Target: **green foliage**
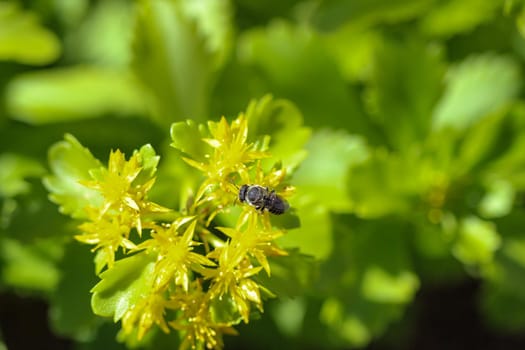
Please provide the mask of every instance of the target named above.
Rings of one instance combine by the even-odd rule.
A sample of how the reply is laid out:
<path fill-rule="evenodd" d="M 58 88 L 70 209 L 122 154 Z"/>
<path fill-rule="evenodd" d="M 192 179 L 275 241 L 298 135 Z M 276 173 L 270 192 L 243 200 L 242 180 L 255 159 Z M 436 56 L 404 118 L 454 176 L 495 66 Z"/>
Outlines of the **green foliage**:
<path fill-rule="evenodd" d="M 49 191 L 51 192 L 50 199 L 60 205 L 60 211 L 75 218 L 82 218 L 86 216 L 84 208 L 90 204 L 94 204 L 100 201 L 100 197 L 98 193 L 81 185 L 80 180 L 89 180 L 89 171 L 101 167 L 99 161 L 71 135 L 66 135 L 64 141 L 55 144 L 49 151 L 49 156 L 53 174 L 45 178 L 44 182 Z"/>
<path fill-rule="evenodd" d="M 0 21 L 2 25 L 0 28 L 0 60 L 12 60 L 23 64 L 36 65 L 45 65 L 51 63 L 57 59 L 61 52 L 60 42 L 55 33 L 44 27 L 39 23 L 34 13 L 22 11 L 17 4 L 4 2 L 0 6 Z"/>
<path fill-rule="evenodd" d="M 115 321 L 120 320 L 126 311 L 132 306 L 136 304 L 142 295 L 147 291 L 148 285 L 147 281 L 152 278 L 153 264 L 151 257 L 144 253 L 123 259 L 116 263 L 114 267 L 100 274 L 101 280 L 92 290 L 93 294 L 92 301 L 93 312 L 99 316 L 113 317 Z"/>
<path fill-rule="evenodd" d="M 227 347 L 236 326 L 240 343 L 259 342 L 266 347 L 360 348 L 381 337 L 395 321 L 410 327 L 405 314 L 418 292 L 439 284 L 447 286 L 474 278 L 479 281 L 479 309 L 484 322 L 495 330 L 511 334 L 525 331 L 525 238 L 524 234 L 525 154 L 525 104 L 523 100 L 525 43 L 525 2 L 508 0 L 352 0 L 313 1 L 182 0 L 14 1 L 0 2 L 0 286 L 11 293 L 32 293 L 49 302 L 52 331 L 75 341 L 78 349 L 205 347 Z M 272 188 L 291 205 L 283 216 L 260 214 L 237 197 L 242 184 L 260 184 Z M 123 323 L 122 332 L 108 322 L 103 317 Z M 94 255 L 86 246 L 75 243 L 72 238 L 93 245 Z M 238 324 L 259 318 L 263 319 L 238 328 Z M 218 276 L 235 275 L 229 283 Z"/>

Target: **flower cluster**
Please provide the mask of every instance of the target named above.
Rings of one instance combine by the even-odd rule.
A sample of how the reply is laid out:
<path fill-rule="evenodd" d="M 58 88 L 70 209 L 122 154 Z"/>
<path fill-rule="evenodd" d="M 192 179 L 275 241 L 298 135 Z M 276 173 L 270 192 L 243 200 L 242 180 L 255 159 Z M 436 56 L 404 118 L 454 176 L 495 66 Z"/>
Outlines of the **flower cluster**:
<path fill-rule="evenodd" d="M 118 150 L 110 153 L 108 168 L 93 169 L 90 174 L 93 180 L 80 182 L 85 186 L 100 192 L 103 199 L 102 203 L 96 207 L 90 206 L 85 209 L 90 220 L 79 227 L 83 234 L 77 235 L 76 239 L 84 243 L 96 245 L 93 250 L 97 252 L 97 271 L 102 270 L 107 264 L 110 268 L 114 265 L 116 251 L 121 247 L 124 251 L 136 249 L 135 244 L 128 238 L 134 228 L 140 237 L 144 226 L 143 220 L 150 214 L 158 212 L 165 212 L 169 210 L 148 200 L 146 195 L 155 182 L 155 178 L 137 179 L 141 171 L 142 158 L 140 152 L 135 152 L 127 162 L 124 154 Z"/>
<path fill-rule="evenodd" d="M 123 312 L 115 313 L 115 319 L 121 319 L 124 334 L 135 334 L 140 340 L 155 324 L 163 331 L 178 330 L 182 337 L 181 348 L 222 348 L 222 334 L 235 334 L 234 325 L 242 321 L 248 323 L 253 308 L 263 312 L 263 297 L 272 295 L 253 278 L 260 273 L 271 274 L 268 257 L 287 255 L 286 251 L 278 247 L 274 241 L 285 232 L 272 225 L 269 213 L 241 203 L 238 198 L 240 185 L 255 184 L 275 190 L 281 198 L 287 198 L 293 191 L 292 186 L 284 186 L 286 171 L 277 164 L 265 170 L 262 160 L 271 159 L 266 142 L 248 142 L 248 119 L 242 114 L 230 123 L 223 117 L 219 122 L 209 122 L 200 141 L 205 151 L 200 158 L 184 151 L 182 155 L 185 162 L 202 173 L 202 182 L 195 190 L 186 207 L 170 210 L 148 200 L 148 192 L 156 181 L 141 152 L 135 152 L 128 161 L 119 150 L 111 153 L 108 168 L 91 171 L 91 180 L 81 184 L 99 192 L 103 199 L 99 206 L 86 208 L 89 220 L 79 226 L 83 234 L 76 236 L 79 241 L 95 245 L 98 273 L 107 265 L 108 270 L 102 273 L 102 279 L 118 262 L 119 257 L 143 255 L 149 259 L 151 267 L 140 281 L 140 287 L 134 285 L 136 298 L 127 297 Z M 236 223 L 229 228 L 216 225 L 219 213 L 233 216 Z"/>

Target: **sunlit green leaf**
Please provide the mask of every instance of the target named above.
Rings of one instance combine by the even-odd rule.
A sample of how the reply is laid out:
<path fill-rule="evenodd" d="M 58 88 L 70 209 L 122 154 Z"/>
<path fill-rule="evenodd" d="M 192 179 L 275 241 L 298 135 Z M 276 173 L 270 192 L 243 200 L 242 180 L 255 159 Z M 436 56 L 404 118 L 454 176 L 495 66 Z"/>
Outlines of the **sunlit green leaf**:
<path fill-rule="evenodd" d="M 509 57 L 487 54 L 469 57 L 448 72 L 446 82 L 446 91 L 434 110 L 433 121 L 435 128 L 451 127 L 457 129 L 464 129 L 488 114 L 496 111 L 511 101 L 516 95 L 521 84 L 520 70 L 515 61 Z"/>
<path fill-rule="evenodd" d="M 298 248 L 301 253 L 314 256 L 318 259 L 324 259 L 331 253 L 334 243 L 332 237 L 330 215 L 327 208 L 319 204 L 313 203 L 309 203 L 296 207 L 292 204 L 296 211 L 297 215 L 301 218 L 301 227 L 290 230 L 283 236 L 278 239 L 279 245 L 285 248 Z"/>
<path fill-rule="evenodd" d="M 7 105 L 10 116 L 14 119 L 37 125 L 63 121 L 70 121 L 96 117 L 111 113 L 127 115 L 132 115 L 144 112 L 146 104 L 136 81 L 130 74 L 123 72 L 87 66 L 78 66 L 67 68 L 59 68 L 45 71 L 28 73 L 20 75 L 9 84 L 7 90 Z"/>
<path fill-rule="evenodd" d="M 122 0 L 113 0 L 98 3 L 91 10 L 87 16 L 78 19 L 75 27 L 73 27 L 66 38 L 65 49 L 67 55 L 81 61 L 105 66 L 124 67 L 131 61 L 131 46 L 133 19 L 133 8 L 132 3 Z M 73 12 L 82 11 L 82 6 L 79 1 L 69 1 L 69 3 L 76 3 L 79 9 L 65 9 L 66 4 L 61 4 L 63 11 Z"/>
<path fill-rule="evenodd" d="M 419 281 L 416 275 L 409 271 L 400 271 L 396 274 L 392 274 L 382 269 L 375 266 L 371 266 L 366 269 L 363 277 L 362 290 L 364 297 L 372 301 L 390 303 L 407 303 L 412 300 L 419 285 Z"/>
<path fill-rule="evenodd" d="M 515 190 L 509 182 L 502 180 L 495 180 L 488 184 L 488 191 L 480 203 L 480 213 L 485 217 L 491 218 L 504 216 L 510 213 L 515 197 Z"/>
<path fill-rule="evenodd" d="M 461 261 L 467 265 L 486 264 L 491 262 L 494 256 L 494 252 L 501 246 L 501 239 L 493 223 L 474 217 L 469 217 L 462 220 L 458 234 L 458 238 L 452 249 L 453 254 Z"/>
<path fill-rule="evenodd" d="M 345 80 L 341 77 L 334 60 L 328 53 L 321 38 L 314 32 L 304 27 L 294 26 L 282 21 L 274 21 L 267 27 L 263 29 L 256 29 L 245 32 L 239 40 L 239 61 L 257 72 L 256 77 L 262 80 L 266 84 L 264 92 L 270 91 L 276 95 L 291 100 L 304 115 L 306 125 L 314 127 L 324 126 L 345 127 L 355 132 L 369 132 L 369 126 L 361 111 L 356 90 L 346 84 Z"/>
<path fill-rule="evenodd" d="M 71 135 L 66 135 L 65 140 L 57 143 L 49 150 L 49 163 L 53 174 L 45 177 L 44 183 L 50 193 L 50 199 L 54 202 L 60 205 L 60 211 L 64 214 L 70 215 L 75 218 L 81 218 L 86 217 L 85 206 L 97 204 L 101 199 L 100 195 L 97 191 L 90 189 L 78 182 L 82 180 L 90 180 L 89 171 L 101 167 L 101 163 Z"/>
<path fill-rule="evenodd" d="M 284 100 L 272 100 L 272 97 L 267 95 L 258 101 L 252 101 L 249 105 L 245 113 L 249 124 L 249 140 L 254 141 L 259 137 L 266 135 L 271 137 L 269 148 L 273 158 L 281 161 L 286 169 L 290 172 L 303 160 L 306 155 L 303 147 L 310 135 L 310 128 L 303 126 L 303 118 L 301 113 L 291 102 Z"/>
<path fill-rule="evenodd" d="M 139 156 L 141 171 L 138 176 L 134 181 L 134 184 L 142 184 L 148 181 L 156 175 L 157 169 L 158 164 L 160 160 L 160 156 L 156 154 L 154 148 L 149 144 L 142 146 L 138 151 L 134 151 L 141 156 Z"/>
<path fill-rule="evenodd" d="M 153 256 L 145 253 L 141 253 L 136 255 L 117 261 L 114 266 L 101 274 L 101 281 L 92 289 L 93 295 L 91 301 L 91 305 L 94 313 L 101 316 L 108 317 L 113 317 L 115 322 L 121 319 L 125 312 L 134 306 L 145 294 L 150 289 L 153 276 L 154 261 Z"/>
<path fill-rule="evenodd" d="M 196 160 L 204 160 L 205 155 L 210 153 L 211 149 L 206 143 L 202 142 L 202 138 L 206 137 L 208 133 L 204 126 L 196 123 L 192 120 L 186 120 L 188 121 L 174 123 L 171 125 L 170 132 L 172 142 L 171 146 Z"/>
<path fill-rule="evenodd" d="M 146 0 L 139 3 L 137 20 L 135 28 L 133 68 L 135 72 L 152 93 L 154 98 L 155 117 L 165 126 L 174 121 L 190 118 L 204 120 L 214 73 L 227 51 L 229 36 L 229 7 L 227 2 L 222 0 L 208 0 L 206 4 L 202 2 L 163 0 L 158 1 Z"/>
<path fill-rule="evenodd" d="M 337 132 L 325 130 L 314 133 L 306 148 L 308 155 L 293 176 L 293 182 L 298 188 L 298 201 L 315 201 L 335 211 L 347 211 L 351 209 L 351 202 L 348 196 L 348 186 L 353 186 L 347 179 L 348 173 L 351 166 L 365 161 L 369 156 L 369 150 L 365 142 L 361 137 L 347 134 L 342 131 Z"/>
<path fill-rule="evenodd" d="M 43 65 L 48 64 L 56 60 L 59 56 L 61 52 L 61 47 L 60 42 L 54 33 L 39 24 L 37 17 L 34 13 L 21 11 L 15 2 L 2 2 L 0 5 L 0 60 L 12 60 L 23 64 L 38 65 Z"/>
<path fill-rule="evenodd" d="M 200 37 L 204 38 L 205 47 L 208 54 L 212 55 L 214 66 L 221 66 L 224 61 L 230 53 L 232 41 L 233 31 L 232 21 L 233 11 L 231 1 L 227 0 L 206 0 L 200 1 L 184 0 L 180 2 L 185 15 L 193 21 L 197 27 Z"/>
<path fill-rule="evenodd" d="M 332 32 L 325 37 L 327 47 L 331 52 L 340 68 L 342 76 L 351 81 L 356 81 L 368 80 L 372 72 L 374 52 L 383 41 L 379 32 L 372 30 L 365 30 L 361 28 L 356 28 L 350 24 L 343 26 L 336 31 Z"/>

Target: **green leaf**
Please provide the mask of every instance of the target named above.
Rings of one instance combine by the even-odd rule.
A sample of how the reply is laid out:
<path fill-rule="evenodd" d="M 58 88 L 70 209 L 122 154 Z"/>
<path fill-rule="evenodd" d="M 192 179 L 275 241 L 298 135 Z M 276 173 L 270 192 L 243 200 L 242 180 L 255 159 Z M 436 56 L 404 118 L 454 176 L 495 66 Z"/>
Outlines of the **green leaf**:
<path fill-rule="evenodd" d="M 494 257 L 494 253 L 501 245 L 501 239 L 494 224 L 488 221 L 484 221 L 476 217 L 467 217 L 461 221 L 457 239 L 452 248 L 452 254 L 466 265 L 485 265 L 491 263 Z"/>
<path fill-rule="evenodd" d="M 505 119 L 506 113 L 496 113 L 493 115 L 489 115 L 479 120 L 473 125 L 459 135 L 457 145 L 457 155 L 454 161 L 454 170 L 455 176 L 462 176 L 470 172 L 475 172 L 482 169 L 486 162 L 490 161 L 496 155 L 501 152 L 501 145 L 508 142 L 507 135 L 505 135 Z"/>
<path fill-rule="evenodd" d="M 205 48 L 208 54 L 212 55 L 213 65 L 219 68 L 227 58 L 231 50 L 233 34 L 233 26 L 232 22 L 234 14 L 230 0 L 205 0 L 201 1 L 183 0 L 181 2 L 182 8 L 186 16 L 194 22 L 198 32 L 203 39 Z"/>
<path fill-rule="evenodd" d="M 484 22 L 491 20 L 502 5 L 503 0 L 466 0 L 458 1 L 450 0 L 437 3 L 435 7 L 434 5 L 427 14 L 420 19 L 420 29 L 427 35 L 445 36 L 445 37 L 468 31 Z"/>
<path fill-rule="evenodd" d="M 413 270 L 410 258 L 408 225 L 392 218 L 369 221 L 358 220 L 350 216 L 334 216 L 334 237 L 338 243 L 329 259 L 322 264 L 320 278 L 316 288 L 325 299 L 320 311 L 320 321 L 336 334 L 343 344 L 355 346 L 363 346 L 373 338 L 383 333 L 390 323 L 400 318 L 406 305 L 412 301 L 419 286 L 419 279 Z"/>
<path fill-rule="evenodd" d="M 56 289 L 51 299 L 50 317 L 53 330 L 58 334 L 72 338 L 78 341 L 86 342 L 93 339 L 96 335 L 100 320 L 93 313 L 90 306 L 90 290 L 97 281 L 94 271 L 92 261 L 92 254 L 87 246 L 81 244 L 76 242 L 73 242 L 66 246 L 65 254 L 59 266 L 62 273 Z"/>
<path fill-rule="evenodd" d="M 95 169 L 102 167 L 101 163 L 71 135 L 66 135 L 65 140 L 57 143 L 50 148 L 49 153 L 49 163 L 53 174 L 44 178 L 44 184 L 50 193 L 50 199 L 60 206 L 60 212 L 75 218 L 83 218 L 87 215 L 84 210 L 87 205 L 96 206 L 102 199 L 100 193 L 94 190 L 90 189 L 79 183 L 82 180 L 90 180 L 89 171 Z"/>
<path fill-rule="evenodd" d="M 361 290 L 365 298 L 376 302 L 391 303 L 407 303 L 411 302 L 419 286 L 419 282 L 418 278 L 413 272 L 405 270 L 394 274 L 390 273 L 384 269 L 376 266 L 369 266 L 364 273 Z"/>
<path fill-rule="evenodd" d="M 113 267 L 105 271 L 100 275 L 101 281 L 91 290 L 92 294 L 91 305 L 94 313 L 100 316 L 107 317 L 113 317 L 114 322 L 120 320 L 127 310 L 131 308 L 141 300 L 151 288 L 154 265 L 154 256 L 144 253 L 140 253 L 133 256 L 118 260 Z"/>
<path fill-rule="evenodd" d="M 297 297 L 303 295 L 305 290 L 311 287 L 318 277 L 319 268 L 318 263 L 314 258 L 303 253 L 296 249 L 288 250 L 289 255 L 273 258 L 269 258 L 271 273 L 270 277 L 265 273 L 260 273 L 254 277 L 255 280 L 280 298 L 285 297 Z"/>
<path fill-rule="evenodd" d="M 522 170 L 525 165 L 525 152 L 522 151 L 525 147 L 525 105 L 520 102 L 513 105 L 509 114 L 509 118 L 504 119 L 502 125 L 498 126 L 500 130 L 500 140 L 491 148 L 499 150 L 497 159 L 492 160 L 486 167 L 483 182 L 490 188 L 490 183 L 496 181 L 505 181 L 512 185 L 517 191 L 525 189 L 525 174 Z M 482 147 L 481 143 L 478 147 Z"/>
<path fill-rule="evenodd" d="M 12 288 L 21 288 L 26 290 L 37 291 L 50 292 L 56 288 L 60 273 L 56 265 L 56 263 L 62 252 L 62 247 L 59 241 L 52 239 L 40 240 L 36 243 L 30 245 L 22 243 L 13 239 L 3 238 L 0 242 L 0 255 L 2 259 L 1 273 L 2 283 L 7 285 Z"/>
<path fill-rule="evenodd" d="M 357 215 L 367 218 L 374 218 L 396 213 L 409 213 L 414 204 L 413 199 L 426 191 L 434 181 L 433 174 L 436 170 L 433 160 L 422 158 L 419 149 L 413 149 L 405 154 L 388 153 L 383 149 L 378 149 L 365 161 L 351 167 L 347 179 L 347 186 L 349 198 L 352 202 L 353 210 Z"/>
<path fill-rule="evenodd" d="M 172 142 L 170 145 L 174 148 L 188 155 L 193 159 L 200 161 L 204 160 L 206 155 L 211 151 L 211 147 L 201 141 L 209 134 L 204 125 L 195 123 L 193 120 L 187 120 L 184 122 L 179 122 L 171 124 L 170 133 Z"/>
<path fill-rule="evenodd" d="M 352 1 L 338 0 L 323 0 L 317 9 L 313 19 L 314 23 L 322 29 L 329 30 L 333 29 L 340 25 L 350 22 L 356 25 L 370 25 L 379 22 L 395 22 L 405 20 L 416 17 L 426 11 L 434 1 L 430 0 L 415 1 L 407 0 L 377 0 L 373 1 L 367 0 L 356 0 Z"/>
<path fill-rule="evenodd" d="M 139 150 L 134 152 L 139 154 L 140 163 L 141 171 L 138 176 L 134 181 L 134 184 L 142 184 L 148 181 L 155 176 L 157 171 L 157 167 L 161 157 L 157 155 L 154 149 L 150 144 L 147 144 L 142 146 Z"/>
<path fill-rule="evenodd" d="M 485 269 L 485 281 L 481 302 L 481 308 L 488 323 L 498 330 L 509 332 L 522 332 L 525 328 L 525 318 L 522 311 L 525 304 L 525 239 L 523 235 L 524 215 L 523 210 L 515 210 L 505 217 L 496 220 L 497 228 L 502 235 L 501 248 L 494 253 L 494 261 L 490 268 Z"/>
<path fill-rule="evenodd" d="M 56 60 L 61 54 L 61 47 L 60 42 L 54 33 L 39 24 L 35 14 L 30 12 L 25 12 L 19 9 L 17 3 L 2 2 L 0 5 L 0 60 L 12 60 L 19 63 L 33 65 L 44 65 L 49 64 Z"/>
<path fill-rule="evenodd" d="M 487 192 L 482 199 L 479 205 L 479 210 L 482 216 L 488 218 L 503 217 L 511 212 L 516 195 L 516 192 L 512 184 L 505 180 L 499 180 L 495 180 L 490 182 L 487 187 Z"/>
<path fill-rule="evenodd" d="M 10 116 L 14 119 L 37 125 L 65 121 L 70 121 L 96 117 L 111 113 L 127 115 L 145 112 L 145 98 L 135 79 L 130 74 L 119 71 L 87 66 L 75 66 L 77 67 L 59 68 L 19 75 L 7 86 L 7 106 Z"/>
<path fill-rule="evenodd" d="M 293 208 L 295 208 L 297 216 L 301 219 L 301 227 L 289 230 L 284 236 L 278 238 L 279 245 L 285 248 L 291 249 L 298 248 L 301 253 L 313 256 L 318 259 L 325 259 L 331 252 L 334 244 L 332 238 L 330 214 L 325 207 L 316 203 L 309 203 L 299 206 L 297 206 L 291 202 Z"/>
<path fill-rule="evenodd" d="M 303 325 L 304 317 L 306 313 L 308 304 L 304 298 L 297 297 L 293 299 L 284 299 L 280 300 L 272 307 L 271 312 L 277 326 L 282 333 L 289 337 L 295 337 L 300 336 L 301 329 Z"/>
<path fill-rule="evenodd" d="M 220 298 L 214 298 L 211 303 L 209 308 L 211 320 L 218 324 L 224 324 L 233 325 L 238 324 L 242 321 L 242 317 L 238 311 L 238 307 L 230 295 L 225 295 Z"/>
<path fill-rule="evenodd" d="M 108 67 L 125 68 L 131 59 L 131 33 L 133 29 L 133 4 L 124 0 L 111 0 L 97 3 L 90 7 L 90 11 L 82 17 L 77 18 L 75 25 L 71 27 L 67 34 L 65 42 L 65 54 L 73 60 Z M 61 4 L 65 11 L 74 13 L 82 12 L 89 6 L 83 5 L 83 7 L 78 0 L 71 3 L 77 3 L 72 5 Z M 68 17 L 63 17 L 63 21 L 69 21 Z M 66 14 L 71 17 L 71 13 Z"/>
<path fill-rule="evenodd" d="M 311 130 L 303 125 L 303 117 L 299 110 L 290 102 L 282 99 L 277 100 L 273 100 L 271 96 L 267 95 L 257 101 L 252 100 L 247 108 L 245 115 L 248 120 L 249 130 L 248 139 L 252 141 L 264 135 L 268 135 L 271 137 L 269 149 L 272 154 L 272 163 L 276 159 L 282 162 L 289 173 L 304 159 L 306 153 L 303 149 L 304 145 L 310 137 Z"/>
<path fill-rule="evenodd" d="M 433 112 L 433 124 L 436 129 L 448 127 L 461 130 L 466 128 L 481 118 L 500 109 L 512 101 L 517 94 L 521 83 L 521 76 L 519 67 L 515 61 L 509 57 L 490 54 L 471 56 L 449 71 L 447 75 L 446 85 L 446 91 Z"/>
<path fill-rule="evenodd" d="M 77 0 L 73 1 L 69 0 L 56 0 L 54 3 L 54 10 L 57 16 L 67 29 L 70 29 L 71 27 L 76 28 L 81 21 L 85 16 L 89 9 L 89 0 Z"/>
<path fill-rule="evenodd" d="M 491 327 L 501 332 L 508 333 L 522 334 L 525 329 L 525 314 L 522 312 L 525 307 L 525 298 L 521 295 L 502 288 L 498 285 L 489 284 L 484 286 L 481 301 L 481 308 L 484 319 Z M 523 278 L 524 274 L 519 277 Z"/>
<path fill-rule="evenodd" d="M 13 198 L 8 198 L 3 201 L 1 208 L 2 210 L 0 218 L 0 235 L 3 234 L 7 237 L 13 238 L 25 244 L 33 244 L 37 241 L 44 238 L 59 237 L 63 238 L 71 234 L 71 230 L 72 226 L 68 219 L 59 213 L 56 206 L 48 200 L 49 193 L 44 187 L 40 179 L 36 180 L 32 180 L 30 184 L 31 191 L 25 194 L 19 195 Z"/>
<path fill-rule="evenodd" d="M 384 41 L 383 45 L 380 45 L 375 53 L 373 71 L 367 97 L 370 111 L 372 115 L 382 127 L 388 138 L 389 145 L 395 149 L 406 149 L 414 143 L 422 141 L 429 131 L 431 124 L 430 116 L 441 91 L 443 77 L 445 72 L 440 53 L 435 47 L 430 47 L 424 43 L 409 38 L 406 42 Z"/>
<path fill-rule="evenodd" d="M 231 24 L 229 20 L 230 16 L 230 9 L 227 2 L 222 0 L 209 0 L 202 2 L 163 0 L 146 0 L 139 3 L 138 14 L 135 29 L 133 66 L 135 72 L 152 93 L 155 115 L 161 124 L 168 125 L 173 121 L 189 118 L 203 120 L 206 115 L 210 91 L 215 71 L 221 63 L 228 49 Z"/>
<path fill-rule="evenodd" d="M 348 25 L 342 26 L 337 30 L 330 33 L 325 36 L 325 41 L 328 49 L 338 64 L 341 71 L 341 75 L 347 80 L 352 81 L 366 81 L 370 80 L 371 68 L 370 62 L 373 62 L 375 52 L 382 42 L 382 38 L 380 32 L 376 30 L 357 28 L 350 23 Z"/>
<path fill-rule="evenodd" d="M 335 131 L 324 130 L 314 133 L 306 148 L 308 156 L 293 175 L 293 184 L 297 186 L 297 202 L 312 201 L 320 204 L 333 211 L 339 212 L 350 211 L 351 203 L 348 197 L 348 186 L 351 185 L 347 180 L 348 173 L 351 166 L 365 161 L 369 156 L 369 150 L 365 142 L 361 137 L 348 134 L 342 131 Z"/>
<path fill-rule="evenodd" d="M 0 154 L 0 197 L 13 197 L 20 194 L 27 194 L 30 190 L 30 184 L 24 179 L 30 177 L 38 177 L 44 174 L 44 169 L 40 163 L 34 159 L 11 153 Z"/>
<path fill-rule="evenodd" d="M 328 53 L 321 37 L 311 30 L 304 26 L 294 26 L 283 21 L 273 21 L 264 29 L 255 29 L 244 32 L 239 40 L 239 60 L 242 65 L 251 68 L 252 72 L 241 72 L 249 81 L 243 85 L 262 84 L 257 94 L 262 94 L 270 91 L 276 95 L 288 99 L 295 104 L 304 115 L 305 123 L 312 127 L 330 126 L 347 128 L 351 131 L 369 133 L 370 126 L 361 110 L 357 92 L 352 86 L 348 86 L 340 74 L 337 65 L 334 60 Z M 238 88 L 233 90 L 231 94 L 237 94 Z"/>

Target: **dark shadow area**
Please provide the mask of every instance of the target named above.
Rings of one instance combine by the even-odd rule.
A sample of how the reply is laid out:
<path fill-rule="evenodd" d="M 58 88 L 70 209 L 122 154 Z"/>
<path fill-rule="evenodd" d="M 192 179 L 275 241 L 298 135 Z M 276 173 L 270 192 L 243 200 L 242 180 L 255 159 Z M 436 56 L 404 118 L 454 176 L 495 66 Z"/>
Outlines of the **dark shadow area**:
<path fill-rule="evenodd" d="M 441 350 L 487 349 L 494 350 L 512 350 L 525 349 L 525 335 L 500 334 L 488 328 L 478 310 L 476 301 L 480 290 L 480 282 L 470 280 L 458 285 L 425 287 L 419 292 L 414 303 L 410 306 L 403 321 L 391 326 L 386 335 L 370 344 L 366 350 L 403 350 L 410 349 Z M 72 341 L 55 336 L 49 328 L 47 304 L 39 298 L 21 297 L 11 293 L 0 294 L 0 330 L 8 350 L 44 349 L 67 350 L 74 348 Z M 249 339 L 241 336 L 226 342 L 226 350 L 250 347 Z M 250 330 L 246 329 L 240 333 L 248 336 Z M 276 333 L 267 336 L 276 339 Z M 251 325 L 256 328 L 257 323 Z M 251 327 L 251 332 L 256 331 Z"/>
<path fill-rule="evenodd" d="M 72 342 L 66 339 L 60 338 L 53 334 L 49 328 L 48 317 L 48 307 L 46 303 L 40 299 L 28 297 L 22 297 L 9 293 L 2 293 L 0 296 L 0 330 L 5 344 L 9 350 L 51 349 L 56 350 L 67 350 L 72 349 Z"/>
<path fill-rule="evenodd" d="M 416 299 L 407 312 L 405 320 L 391 327 L 383 338 L 377 340 L 368 346 L 368 350 L 399 350 L 403 349 L 448 350 L 482 349 L 499 350 L 512 350 L 525 349 L 525 335 L 497 333 L 484 324 L 483 317 L 480 313 L 477 303 L 481 285 L 478 281 L 469 280 L 457 285 L 425 287 L 418 293 Z"/>

